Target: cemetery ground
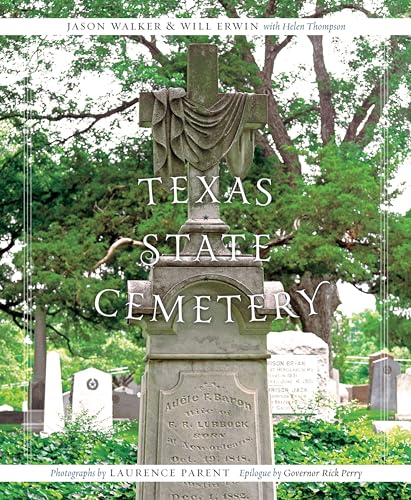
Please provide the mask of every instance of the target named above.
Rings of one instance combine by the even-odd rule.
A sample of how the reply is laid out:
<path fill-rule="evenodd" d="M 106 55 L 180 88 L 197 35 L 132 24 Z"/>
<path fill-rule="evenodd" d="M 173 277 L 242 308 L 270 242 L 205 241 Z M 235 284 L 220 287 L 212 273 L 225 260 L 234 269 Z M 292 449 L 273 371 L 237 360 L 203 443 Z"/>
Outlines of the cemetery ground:
<path fill-rule="evenodd" d="M 353 405 L 337 408 L 337 416 L 334 422 L 313 421 L 308 418 L 302 418 L 292 421 L 285 419 L 274 426 L 275 464 L 380 464 L 384 455 L 386 465 L 408 463 L 411 456 L 411 433 L 394 429 L 387 437 L 373 432 L 372 421 L 380 418 L 380 411 L 367 409 Z M 0 426 L 0 463 L 5 464 L 21 463 L 46 464 L 136 464 L 138 425 L 136 421 L 115 423 L 113 433 L 95 432 L 86 418 L 67 425 L 64 433 L 56 433 L 46 438 L 31 433 L 26 439 L 19 426 L 5 425 Z M 411 484 L 394 483 L 283 483 L 278 486 L 278 499 L 394 499 L 405 499 L 411 496 Z M 86 500 L 102 498 L 135 498 L 135 485 L 125 483 L 4 483 L 0 485 L 1 498 L 28 498 L 34 500 L 76 498 Z"/>

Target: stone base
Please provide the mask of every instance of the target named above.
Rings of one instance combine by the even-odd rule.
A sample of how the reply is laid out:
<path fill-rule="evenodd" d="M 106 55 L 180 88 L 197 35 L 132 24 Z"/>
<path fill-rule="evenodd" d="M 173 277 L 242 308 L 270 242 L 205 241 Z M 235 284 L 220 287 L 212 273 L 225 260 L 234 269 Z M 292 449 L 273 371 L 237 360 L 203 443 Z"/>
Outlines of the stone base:
<path fill-rule="evenodd" d="M 404 421 L 373 421 L 372 426 L 373 424 L 373 430 L 378 433 L 382 432 L 386 433 L 390 432 L 393 428 L 398 428 L 402 430 L 409 431 L 411 432 L 411 420 L 410 422 Z"/>
<path fill-rule="evenodd" d="M 401 421 L 411 421 L 411 414 L 406 415 L 402 414 L 395 414 L 395 419 Z"/>
<path fill-rule="evenodd" d="M 24 419 L 22 425 L 22 429 L 29 432 L 38 433 L 42 432 L 44 429 L 44 410 L 30 410 L 24 414 Z"/>

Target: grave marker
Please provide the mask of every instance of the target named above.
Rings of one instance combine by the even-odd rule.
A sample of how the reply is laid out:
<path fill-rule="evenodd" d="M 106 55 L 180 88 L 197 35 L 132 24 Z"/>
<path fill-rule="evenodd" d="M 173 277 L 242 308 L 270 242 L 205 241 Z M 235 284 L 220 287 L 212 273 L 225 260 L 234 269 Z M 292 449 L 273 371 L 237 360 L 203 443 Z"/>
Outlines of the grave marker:
<path fill-rule="evenodd" d="M 92 417 L 93 428 L 101 430 L 110 430 L 112 427 L 113 411 L 112 398 L 112 375 L 94 368 L 88 368 L 75 374 L 73 384 L 72 411 L 72 418 L 75 419 L 84 414 L 88 417 Z"/>
<path fill-rule="evenodd" d="M 155 173 L 167 181 L 172 176 L 181 175 L 184 163 L 188 163 L 188 219 L 179 231 L 190 236 L 179 261 L 173 256 L 164 256 L 152 267 L 149 281 L 128 281 L 129 292 L 144 293 L 143 304 L 135 302 L 132 311 L 134 316 L 143 314 L 141 322 L 147 341 L 146 367 L 142 382 L 140 415 L 139 464 L 273 464 L 272 432 L 267 389 L 267 361 L 266 337 L 274 310 L 265 302 L 264 290 L 283 290 L 279 283 L 264 284 L 262 265 L 251 256 L 239 255 L 236 261 L 231 260 L 231 251 L 220 240 L 229 229 L 220 218 L 218 205 L 208 194 L 202 203 L 196 203 L 204 189 L 199 177 L 204 176 L 214 197 L 219 197 L 218 179 L 219 161 L 228 154 L 229 171 L 240 177 L 246 174 L 253 152 L 252 130 L 265 125 L 267 114 L 267 98 L 263 95 L 218 95 L 217 49 L 214 45 L 196 44 L 188 48 L 188 94 L 178 89 L 142 94 L 140 100 L 140 124 L 153 127 Z M 151 500 L 199 498 L 197 483 L 162 483 L 139 484 L 137 496 L 138 500 Z M 266 483 L 216 484 L 210 492 L 211 498 L 240 498 L 256 500 L 273 500 L 273 484 Z M 153 294 L 160 296 L 168 312 L 179 296 L 183 296 L 182 309 L 184 322 L 178 321 L 176 308 L 167 320 L 165 315 L 152 322 Z M 258 322 L 251 323 L 248 294 L 259 294 Z M 196 259 L 203 235 L 207 236 L 216 258 L 212 260 L 209 250 Z M 224 295 L 234 295 L 231 305 L 232 321 L 227 322 L 228 302 L 217 298 Z M 193 309 L 199 297 L 207 298 L 200 310 L 200 322 Z"/>
<path fill-rule="evenodd" d="M 386 410 L 384 411 L 396 410 L 396 378 L 401 372 L 399 363 L 388 357 L 373 361 L 372 368 L 372 376 L 370 394 L 370 409 L 375 410 Z"/>

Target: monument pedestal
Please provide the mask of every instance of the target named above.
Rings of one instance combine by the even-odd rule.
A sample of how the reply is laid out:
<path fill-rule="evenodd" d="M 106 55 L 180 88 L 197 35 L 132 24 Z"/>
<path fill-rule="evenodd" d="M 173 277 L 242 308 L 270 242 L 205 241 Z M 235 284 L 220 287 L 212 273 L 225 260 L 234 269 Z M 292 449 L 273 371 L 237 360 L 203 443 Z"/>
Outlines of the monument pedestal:
<path fill-rule="evenodd" d="M 139 289 L 145 291 L 145 305 L 133 308 L 134 317 L 144 312 L 143 328 L 147 341 L 147 360 L 141 395 L 139 450 L 139 464 L 197 465 L 273 464 L 273 439 L 267 387 L 267 360 L 266 335 L 270 329 L 271 319 L 256 314 L 257 321 L 251 321 L 250 295 L 262 295 L 264 291 L 262 267 L 249 257 L 242 257 L 238 263 L 194 262 L 193 258 L 185 257 L 183 263 L 175 262 L 166 256 L 153 269 L 150 278 L 152 294 L 161 296 L 167 311 L 171 311 L 178 298 L 182 297 L 181 311 L 176 307 L 168 321 L 156 315 L 153 322 L 153 308 L 148 306 L 153 300 L 147 293 L 147 282 L 129 281 L 129 291 L 137 294 Z M 141 500 L 191 498 L 198 490 L 198 483 L 146 483 L 139 485 L 137 498 Z M 228 493 L 255 500 L 273 500 L 273 486 L 269 483 L 213 483 L 210 493 L 221 499 Z M 258 311 L 264 312 L 263 297 Z M 199 299 L 202 310 L 195 309 Z M 182 265 L 184 265 L 184 280 L 181 279 Z"/>
<path fill-rule="evenodd" d="M 193 44 L 188 49 L 187 93 L 177 88 L 140 95 L 140 125 L 153 127 L 154 171 L 165 179 L 180 175 L 188 164 L 188 219 L 180 230 L 186 241 L 181 256 L 163 256 L 152 269 L 149 281 L 129 281 L 128 286 L 133 317 L 142 321 L 147 343 L 147 361 L 142 390 L 140 413 L 139 464 L 186 465 L 233 465 L 273 464 L 273 444 L 267 385 L 267 361 L 266 335 L 270 329 L 273 303 L 267 300 L 266 288 L 282 292 L 282 286 L 272 283 L 265 287 L 262 264 L 249 256 L 237 256 L 236 248 L 228 249 L 221 238 L 230 230 L 219 216 L 219 163 L 224 157 L 233 176 L 243 177 L 247 172 L 254 153 L 253 131 L 267 123 L 267 96 L 263 94 L 218 94 L 217 46 L 209 44 Z M 138 500 L 222 500 L 233 498 L 255 500 L 274 500 L 273 484 L 268 483 L 207 483 L 207 494 L 198 494 L 200 485 L 195 482 L 187 483 L 142 483 L 137 494 Z"/>

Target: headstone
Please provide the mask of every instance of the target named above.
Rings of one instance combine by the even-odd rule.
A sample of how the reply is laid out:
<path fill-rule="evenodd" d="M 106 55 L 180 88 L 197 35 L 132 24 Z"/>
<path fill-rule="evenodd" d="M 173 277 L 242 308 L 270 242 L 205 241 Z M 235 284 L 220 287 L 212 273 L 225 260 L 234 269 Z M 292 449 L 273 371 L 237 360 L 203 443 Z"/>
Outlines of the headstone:
<path fill-rule="evenodd" d="M 407 375 L 411 375 L 411 367 L 407 367 L 409 368 L 406 368 L 405 372 Z"/>
<path fill-rule="evenodd" d="M 394 358 L 391 354 L 386 351 L 383 350 L 372 354 L 368 357 L 368 362 L 369 384 L 369 395 L 368 404 L 372 403 L 371 402 L 370 398 L 371 398 L 372 387 L 373 375 L 373 370 L 374 364 L 373 366 L 374 361 L 378 361 L 378 360 L 387 358 L 391 359 L 395 359 Z"/>
<path fill-rule="evenodd" d="M 23 412 L 27 412 L 28 410 L 28 402 L 26 399 L 24 402 L 23 400 L 22 406 L 22 410 Z"/>
<path fill-rule="evenodd" d="M 351 396 L 350 400 L 352 400 L 357 401 L 359 405 L 367 405 L 369 404 L 370 396 L 370 388 L 369 384 L 361 384 L 359 385 L 355 385 L 351 386 Z"/>
<path fill-rule="evenodd" d="M 68 391 L 63 393 L 63 399 L 64 413 L 67 418 L 68 415 L 72 405 L 71 402 L 71 397 L 72 391 Z"/>
<path fill-rule="evenodd" d="M 83 415 L 93 418 L 93 428 L 101 430 L 110 430 L 112 427 L 113 411 L 112 398 L 112 375 L 94 368 L 89 368 L 79 372 L 74 375 L 73 389 L 72 416 L 73 420 Z"/>
<path fill-rule="evenodd" d="M 328 393 L 329 368 L 328 361 L 328 345 L 316 335 L 308 332 L 292 331 L 272 332 L 267 336 L 267 346 L 271 356 L 268 362 L 268 385 L 271 403 L 271 411 L 273 415 L 297 415 L 304 414 L 311 415 L 328 420 L 332 415 L 329 402 Z"/>
<path fill-rule="evenodd" d="M 0 406 L 0 412 L 8 411 L 12 411 L 15 409 L 11 406 L 6 404 Z"/>
<path fill-rule="evenodd" d="M 372 421 L 372 425 L 374 432 L 381 433 L 388 433 L 394 429 L 398 429 L 407 431 L 411 431 L 411 422 L 405 421 L 392 421 L 384 420 L 382 421 Z"/>
<path fill-rule="evenodd" d="M 401 372 L 399 363 L 390 358 L 386 357 L 373 362 L 372 373 L 372 378 L 370 398 L 370 409 L 375 410 L 383 410 L 388 411 L 396 409 L 396 378 Z"/>
<path fill-rule="evenodd" d="M 411 374 L 404 373 L 397 376 L 396 383 L 396 400 L 397 404 L 396 413 L 396 420 L 411 420 Z"/>
<path fill-rule="evenodd" d="M 223 244 L 221 238 L 229 229 L 220 218 L 219 207 L 208 194 L 202 202 L 196 203 L 204 191 L 200 176 L 210 185 L 213 195 L 218 197 L 219 161 L 228 154 L 228 163 L 231 173 L 238 176 L 245 175 L 253 153 L 252 130 L 261 127 L 267 120 L 267 100 L 265 95 L 218 94 L 217 48 L 213 45 L 198 44 L 188 47 L 188 93 L 177 89 L 141 94 L 140 99 L 140 124 L 153 127 L 155 173 L 169 181 L 171 176 L 180 176 L 184 163 L 188 163 L 188 219 L 179 232 L 190 237 L 178 258 L 170 255 L 164 256 L 152 267 L 149 281 L 128 281 L 129 293 L 143 294 L 141 302 L 131 300 L 133 316 L 140 316 L 144 334 L 148 340 L 145 373 L 142 381 L 139 435 L 139 464 L 218 464 L 222 465 L 273 464 L 272 434 L 267 389 L 266 340 L 274 310 L 267 307 L 262 265 L 253 256 L 239 255 L 235 261 L 231 259 L 231 250 Z M 209 493 L 200 495 L 198 483 L 161 483 L 138 484 L 137 498 L 141 500 L 228 499 L 273 500 L 273 483 L 214 483 Z M 160 297 L 169 317 L 163 314 L 153 323 L 154 297 Z M 258 322 L 251 322 L 250 295 L 258 295 Z M 227 295 L 236 296 L 229 308 L 228 299 L 217 299 Z M 180 309 L 172 307 L 182 296 Z M 270 284 L 278 291 L 283 290 L 279 284 Z M 204 235 L 210 246 L 204 251 Z M 176 140 L 167 143 L 167 136 Z"/>
<path fill-rule="evenodd" d="M 140 404 L 140 398 L 135 394 L 123 391 L 118 389 L 126 389 L 124 388 L 119 388 L 114 390 L 112 395 L 113 405 L 113 419 L 121 419 L 138 420 L 139 416 Z"/>
<path fill-rule="evenodd" d="M 340 395 L 339 391 L 340 387 L 339 378 L 340 380 L 339 374 L 339 370 L 335 368 L 331 368 L 331 376 L 328 381 L 328 391 L 330 395 L 335 401 L 338 405 L 340 402 Z"/>
<path fill-rule="evenodd" d="M 61 374 L 60 357 L 59 353 L 55 351 L 47 352 L 46 365 L 45 401 L 44 414 L 44 432 L 48 434 L 61 431 L 64 429 L 64 413 L 63 398 Z"/>

